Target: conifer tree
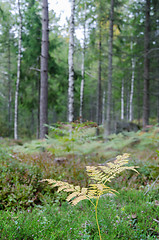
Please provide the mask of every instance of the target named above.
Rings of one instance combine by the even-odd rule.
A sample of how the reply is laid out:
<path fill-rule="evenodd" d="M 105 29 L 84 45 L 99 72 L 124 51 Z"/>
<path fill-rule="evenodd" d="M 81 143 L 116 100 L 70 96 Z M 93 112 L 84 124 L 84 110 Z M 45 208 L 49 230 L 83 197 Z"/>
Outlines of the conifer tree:
<path fill-rule="evenodd" d="M 17 71 L 17 79 L 16 83 L 15 100 L 15 104 L 14 121 L 14 139 L 18 139 L 18 104 L 19 88 L 20 78 L 21 62 L 21 44 L 22 38 L 21 40 L 22 30 L 22 16 L 21 11 L 20 0 L 18 0 L 18 4 L 19 18 L 19 28 L 18 45 L 18 54 Z"/>
<path fill-rule="evenodd" d="M 44 125 L 48 123 L 48 60 L 49 40 L 49 31 L 48 20 L 49 22 L 48 15 L 48 0 L 42 0 L 42 33 L 41 52 L 41 73 L 40 92 L 40 137 L 41 139 L 45 138 L 45 135 L 48 134 L 48 128 Z"/>

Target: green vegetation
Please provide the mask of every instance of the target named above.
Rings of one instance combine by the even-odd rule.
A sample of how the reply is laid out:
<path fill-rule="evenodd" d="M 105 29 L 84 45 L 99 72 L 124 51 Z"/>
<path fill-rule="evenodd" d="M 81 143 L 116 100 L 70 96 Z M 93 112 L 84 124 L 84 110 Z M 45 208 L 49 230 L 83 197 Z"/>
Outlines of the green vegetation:
<path fill-rule="evenodd" d="M 51 202 L 50 198 L 46 198 L 46 203 L 42 206 L 37 206 L 33 209 L 24 210 L 15 212 L 4 211 L 0 216 L 0 224 L 2 229 L 1 234 L 1 239 L 5 239 L 9 240 L 16 239 L 34 239 L 59 240 L 92 239 L 96 240 L 99 239 L 97 226 L 96 225 L 95 215 L 91 205 L 86 200 L 73 207 L 72 207 L 64 201 L 61 206 L 59 202 L 53 203 Z M 159 235 L 158 218 L 159 207 L 158 196 L 159 192 L 155 191 L 145 197 L 142 191 L 130 190 L 126 191 L 124 190 L 117 196 L 111 196 L 101 197 L 98 210 L 98 216 L 102 238 L 106 240 L 121 239 L 125 240 L 132 239 L 158 239 Z"/>
<path fill-rule="evenodd" d="M 59 193 L 45 182 L 41 182 L 42 179 L 54 179 L 58 181 L 66 181 L 70 184 L 88 187 L 90 182 L 85 170 L 86 165 L 93 166 L 103 165 L 107 162 L 113 162 L 115 157 L 126 152 L 130 153 L 129 166 L 139 166 L 138 170 L 140 174 L 133 173 L 132 171 L 125 171 L 119 174 L 108 186 L 118 191 L 117 196 L 107 195 L 101 196 L 98 207 L 98 218 L 102 239 L 159 239 L 159 201 L 159 187 L 157 178 L 159 175 L 159 155 L 158 151 L 159 131 L 159 127 L 153 127 L 145 131 L 131 132 L 130 133 L 124 132 L 117 135 L 113 134 L 105 141 L 102 136 L 96 137 L 95 134 L 96 127 L 77 124 L 73 125 L 71 136 L 67 129 L 69 126 L 61 124 L 58 126 L 54 127 L 46 140 L 39 140 L 25 143 L 21 141 L 17 142 L 6 139 L 1 139 L 0 156 L 0 212 L 0 238 L 3 239 L 64 239 L 70 240 L 77 239 L 99 239 L 96 223 L 95 214 L 90 203 L 85 200 L 72 207 L 65 200 L 69 194 L 65 193 Z"/>

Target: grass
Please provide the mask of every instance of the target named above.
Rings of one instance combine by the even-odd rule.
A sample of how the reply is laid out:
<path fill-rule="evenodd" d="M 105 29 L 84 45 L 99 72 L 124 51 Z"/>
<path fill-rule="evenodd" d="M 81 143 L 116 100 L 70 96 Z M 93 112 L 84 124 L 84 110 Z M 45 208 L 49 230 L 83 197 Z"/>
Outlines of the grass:
<path fill-rule="evenodd" d="M 42 206 L 37 206 L 33 209 L 23 210 L 15 212 L 4 211 L 1 215 L 0 220 L 1 231 L 0 236 L 2 240 L 7 239 L 7 240 L 18 239 L 35 239 L 55 240 L 95 239 L 93 240 L 99 239 L 93 210 L 88 201 L 84 201 L 73 207 L 69 205 L 65 202 L 61 205 L 59 202 L 50 204 L 51 199 L 49 197 Z M 121 239 L 125 240 L 130 239 L 159 239 L 159 226 L 157 222 L 159 218 L 158 214 L 159 210 L 159 201 L 158 203 L 159 192 L 153 192 L 145 196 L 142 191 L 131 190 L 125 191 L 122 190 L 118 196 L 105 196 L 100 199 L 98 214 L 99 223 L 101 231 L 102 239 L 108 240 Z"/>

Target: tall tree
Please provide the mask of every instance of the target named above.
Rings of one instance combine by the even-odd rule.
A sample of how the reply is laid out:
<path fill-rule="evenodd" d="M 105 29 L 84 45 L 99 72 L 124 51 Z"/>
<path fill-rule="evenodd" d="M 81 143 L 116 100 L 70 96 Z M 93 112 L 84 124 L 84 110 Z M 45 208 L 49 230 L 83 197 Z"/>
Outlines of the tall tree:
<path fill-rule="evenodd" d="M 48 12 L 48 0 L 42 0 L 42 33 L 41 52 L 41 73 L 40 92 L 40 137 L 41 139 L 45 138 L 45 135 L 48 134 L 48 128 L 44 125 L 48 123 L 48 60 L 49 40 L 49 26 L 48 21 L 49 23 Z"/>
<path fill-rule="evenodd" d="M 102 99 L 101 82 L 102 67 L 101 63 L 102 65 L 101 53 L 102 55 L 102 30 L 101 23 L 102 25 L 100 13 L 101 13 L 101 3 L 100 1 L 99 17 L 99 21 L 98 25 L 99 29 L 99 34 L 98 51 L 98 75 L 97 92 L 97 123 L 99 126 L 102 122 Z M 97 135 L 99 134 L 99 130 L 97 127 Z"/>
<path fill-rule="evenodd" d="M 130 106 L 129 113 L 129 121 L 132 121 L 133 119 L 133 102 L 134 88 L 134 84 L 135 70 L 135 60 L 133 56 L 132 57 L 131 61 L 132 59 L 132 69 L 131 84 L 130 97 L 130 101 L 129 105 L 130 103 L 129 108 Z M 131 53 L 133 49 L 133 44 L 131 41 Z"/>
<path fill-rule="evenodd" d="M 39 122 L 40 110 L 39 112 L 40 106 L 40 66 L 41 44 L 41 36 L 42 32 L 41 21 L 41 14 L 40 3 L 34 0 L 28 0 L 25 2 L 23 14 L 23 31 L 22 35 L 23 43 L 23 60 L 21 66 L 21 78 L 26 80 L 21 82 L 20 89 L 23 93 L 23 97 L 21 99 L 20 103 L 22 103 L 26 110 L 25 119 L 27 118 L 30 125 L 29 128 L 28 134 L 36 134 L 39 139 L 39 126 L 40 120 Z M 23 119 L 19 117 L 21 120 Z"/>
<path fill-rule="evenodd" d="M 69 70 L 69 75 L 68 98 L 68 122 L 72 122 L 74 119 L 74 37 L 75 27 L 74 23 L 75 7 L 75 0 L 72 0 L 71 5 L 71 11 L 70 26 L 70 30 L 69 47 L 69 54 L 68 58 Z"/>
<path fill-rule="evenodd" d="M 150 63 L 149 58 L 150 42 L 150 0 L 145 0 L 145 26 L 144 43 L 144 80 L 143 105 L 143 126 L 145 126 L 149 124 L 149 110 L 150 112 L 149 105 L 149 73 Z"/>
<path fill-rule="evenodd" d="M 22 30 L 22 16 L 21 11 L 20 0 L 18 0 L 18 4 L 19 18 L 19 28 L 18 45 L 18 55 L 17 72 L 17 79 L 16 83 L 15 100 L 15 104 L 14 121 L 14 139 L 17 139 L 18 137 L 18 104 L 19 88 L 20 78 L 21 62 L 21 44 L 22 38 L 21 40 Z"/>
<path fill-rule="evenodd" d="M 109 38 L 108 55 L 108 84 L 107 101 L 107 116 L 106 121 L 107 119 L 106 133 L 108 136 L 111 132 L 111 106 L 112 88 L 112 66 L 113 48 L 113 34 L 114 16 L 114 0 L 111 0 L 110 15 L 110 19 L 109 34 Z"/>
<path fill-rule="evenodd" d="M 9 136 L 11 132 L 12 116 L 11 106 L 12 100 L 12 89 L 11 74 L 11 44 L 10 33 L 10 29 L 8 29 L 8 48 L 7 46 L 8 54 L 8 115 L 9 131 Z"/>
<path fill-rule="evenodd" d="M 84 93 L 84 89 L 85 73 L 85 57 L 86 41 L 86 2 L 84 5 L 84 12 L 83 27 L 83 41 L 82 56 L 82 62 L 81 73 L 82 77 L 80 91 L 80 114 L 79 112 L 80 119 L 81 124 L 83 120 L 83 105 Z"/>

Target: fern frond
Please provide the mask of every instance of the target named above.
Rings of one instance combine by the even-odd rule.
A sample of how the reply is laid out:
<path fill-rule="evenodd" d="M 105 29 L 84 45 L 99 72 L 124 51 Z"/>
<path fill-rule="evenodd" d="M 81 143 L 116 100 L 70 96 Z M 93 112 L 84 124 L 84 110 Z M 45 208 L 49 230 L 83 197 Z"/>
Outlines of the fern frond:
<path fill-rule="evenodd" d="M 78 192 L 74 192 L 70 194 L 66 199 L 68 202 L 72 200 L 70 199 L 76 198 L 74 197 L 78 196 Z"/>
<path fill-rule="evenodd" d="M 99 197 L 104 194 L 108 193 L 112 193 L 113 194 L 118 192 L 114 190 L 107 186 L 103 184 L 90 184 L 88 190 L 88 195 L 87 195 L 90 199 L 93 198 Z"/>
<path fill-rule="evenodd" d="M 58 187 L 58 191 L 57 192 L 63 191 L 66 192 L 73 192 L 69 195 L 68 196 L 66 200 L 74 205 L 75 205 L 80 201 L 86 199 L 88 199 L 87 195 L 88 189 L 86 188 L 80 188 L 80 186 L 73 186 L 73 185 L 66 182 L 58 181 L 50 179 L 46 179 L 42 180 L 43 182 L 46 181 L 50 184 L 53 186 L 51 187 Z"/>
<path fill-rule="evenodd" d="M 73 204 L 71 205 L 76 205 L 78 203 L 82 200 L 88 199 L 85 195 L 81 195 L 77 197 L 78 198 L 73 199 L 71 203 Z"/>
<path fill-rule="evenodd" d="M 124 171 L 125 170 L 132 170 L 136 172 L 137 174 L 138 172 L 135 168 L 134 166 L 126 166 L 124 165 L 128 164 L 129 160 L 130 159 L 128 159 L 130 155 L 126 153 L 125 154 L 117 156 L 116 160 L 113 162 L 111 162 L 107 163 L 107 166 L 99 166 L 100 169 L 105 173 L 105 177 L 101 180 L 105 182 L 103 183 L 109 182 L 118 174 Z"/>
<path fill-rule="evenodd" d="M 104 176 L 103 172 L 96 167 L 94 166 L 86 166 L 87 175 L 89 176 L 91 180 L 98 182 L 102 182 L 102 179 Z"/>
<path fill-rule="evenodd" d="M 117 156 L 116 160 L 113 162 L 111 162 L 107 163 L 107 166 L 97 166 L 99 167 L 91 166 L 87 166 L 86 169 L 88 175 L 91 179 L 97 183 L 101 183 L 105 184 L 107 182 L 111 182 L 112 179 L 118 174 L 124 171 L 125 170 L 132 170 L 138 173 L 138 171 L 134 168 L 136 167 L 130 166 L 126 166 L 126 165 L 129 161 L 129 159 L 128 159 L 130 155 L 126 153 L 125 154 Z"/>
<path fill-rule="evenodd" d="M 129 154 L 122 154 L 124 155 L 119 155 L 114 162 L 111 162 L 107 163 L 107 166 L 96 166 L 98 167 L 92 166 L 86 166 L 86 170 L 88 175 L 93 182 L 94 183 L 90 184 L 88 188 L 80 188 L 80 186 L 73 186 L 73 185 L 66 182 L 58 181 L 50 179 L 46 179 L 42 180 L 42 182 L 47 181 L 53 187 L 58 187 L 58 192 L 64 191 L 65 192 L 70 192 L 66 200 L 72 204 L 73 205 L 75 205 L 82 200 L 86 199 L 91 200 L 92 198 L 96 199 L 100 197 L 103 194 L 107 193 L 111 193 L 113 194 L 118 192 L 105 185 L 106 182 L 111 182 L 112 179 L 118 174 L 125 170 L 132 170 L 138 173 L 134 166 L 125 166 L 128 162 Z"/>

